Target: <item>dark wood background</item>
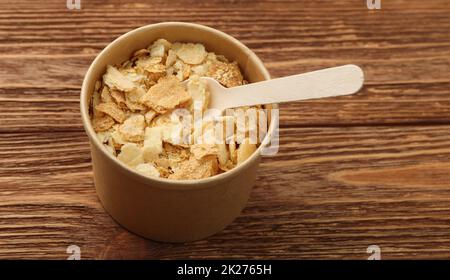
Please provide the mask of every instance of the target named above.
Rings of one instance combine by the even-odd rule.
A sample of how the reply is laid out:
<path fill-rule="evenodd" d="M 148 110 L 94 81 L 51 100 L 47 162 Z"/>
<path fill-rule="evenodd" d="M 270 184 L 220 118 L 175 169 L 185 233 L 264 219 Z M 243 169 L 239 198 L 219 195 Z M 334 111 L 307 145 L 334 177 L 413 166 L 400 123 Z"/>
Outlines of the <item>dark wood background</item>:
<path fill-rule="evenodd" d="M 125 258 L 181 258 L 366 259 L 368 245 L 379 245 L 382 259 L 450 258 L 450 2 L 446 0 L 382 0 L 382 10 L 367 10 L 366 0 L 314 1 L 195 1 L 137 1 L 81 1 L 82 10 L 67 10 L 65 0 L 38 1 L 0 0 L 0 258 L 42 258 L 65 259 L 67 246 L 73 244 L 81 247 L 81 259 Z M 292 103 L 281 107 L 281 149 L 276 156 L 264 159 L 251 199 L 240 217 L 222 232 L 205 240 L 183 244 L 166 244 L 149 241 L 128 232 L 115 223 L 102 208 L 95 194 L 88 142 L 79 116 L 79 93 L 84 73 L 98 52 L 116 37 L 136 27 L 162 21 L 186 21 L 209 25 L 235 36 L 258 54 L 274 77 L 304 72 L 349 63 L 359 64 L 366 73 L 365 88 L 355 96 L 316 101 Z"/>

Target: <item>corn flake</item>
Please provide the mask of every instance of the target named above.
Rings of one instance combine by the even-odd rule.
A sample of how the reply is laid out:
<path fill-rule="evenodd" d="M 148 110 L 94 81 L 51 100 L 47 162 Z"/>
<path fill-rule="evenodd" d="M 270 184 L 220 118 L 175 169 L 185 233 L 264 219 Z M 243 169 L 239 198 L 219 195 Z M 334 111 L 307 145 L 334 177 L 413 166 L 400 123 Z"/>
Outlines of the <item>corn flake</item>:
<path fill-rule="evenodd" d="M 173 44 L 173 49 L 178 57 L 184 62 L 190 64 L 199 64 L 203 62 L 207 55 L 207 51 L 206 53 L 205 48 L 202 44 L 196 43 L 197 44 L 189 43 L 177 43 Z"/>
<path fill-rule="evenodd" d="M 145 90 L 141 87 L 136 87 L 131 91 L 126 93 L 125 96 L 125 103 L 128 108 L 133 111 L 140 110 L 144 110 L 146 107 L 141 102 L 142 97 L 146 94 Z"/>
<path fill-rule="evenodd" d="M 168 50 L 172 47 L 172 44 L 168 41 L 164 39 L 158 39 L 151 45 L 150 50 L 150 55 L 153 57 L 163 57 Z"/>
<path fill-rule="evenodd" d="M 100 132 L 105 131 L 109 129 L 113 126 L 115 122 L 113 118 L 108 115 L 103 115 L 105 116 L 98 117 L 93 119 L 92 124 L 93 122 L 93 127 L 95 131 Z"/>
<path fill-rule="evenodd" d="M 127 119 L 126 119 L 122 125 L 120 125 L 118 130 L 121 136 L 125 141 L 134 142 L 139 142 L 144 140 L 144 135 L 145 121 L 144 116 L 143 116 L 139 114 L 134 114 L 136 115 L 132 115 Z"/>
<path fill-rule="evenodd" d="M 131 167 L 134 167 L 142 163 L 144 163 L 144 160 L 141 148 L 136 144 L 134 143 L 128 143 L 124 145 L 123 145 L 120 152 L 117 157 L 118 159 L 127 165 Z"/>
<path fill-rule="evenodd" d="M 95 110 L 101 112 L 110 116 L 115 120 L 120 123 L 121 123 L 126 119 L 126 115 L 118 106 L 118 105 L 112 102 L 108 102 L 110 103 L 101 103 L 95 107 Z"/>
<path fill-rule="evenodd" d="M 150 162 L 155 160 L 163 151 L 162 142 L 162 132 L 160 127 L 147 127 L 145 130 L 145 138 L 143 148 L 143 155 L 146 162 Z"/>
<path fill-rule="evenodd" d="M 218 147 L 215 145 L 217 144 L 194 144 L 190 146 L 190 151 L 196 159 L 200 159 L 206 156 L 213 155 L 217 155 L 218 153 Z"/>
<path fill-rule="evenodd" d="M 107 71 L 103 78 L 104 83 L 109 86 L 108 87 L 117 89 L 123 91 L 131 91 L 135 86 L 135 84 L 131 81 L 124 75 L 118 70 L 114 67 L 109 65 L 107 68 Z"/>
<path fill-rule="evenodd" d="M 157 84 L 150 88 L 148 92 L 142 97 L 142 103 L 143 103 L 154 110 L 159 113 L 164 113 L 172 109 L 181 104 L 190 100 L 190 96 L 177 78 L 173 76 L 167 76 L 160 79 Z"/>
<path fill-rule="evenodd" d="M 218 164 L 216 156 L 207 156 L 199 160 L 194 157 L 189 158 L 189 160 L 182 162 L 176 170 L 174 170 L 174 173 L 168 176 L 171 179 L 200 179 L 210 177 L 216 175 L 218 171 Z"/>
<path fill-rule="evenodd" d="M 243 77 L 236 62 L 230 63 L 216 61 L 210 65 L 206 75 L 217 80 L 226 87 L 232 87 L 239 86 L 243 84 Z"/>
<path fill-rule="evenodd" d="M 160 177 L 160 173 L 156 167 L 152 164 L 148 163 L 140 163 L 142 164 L 138 164 L 135 169 L 140 173 L 146 176 L 153 177 Z"/>

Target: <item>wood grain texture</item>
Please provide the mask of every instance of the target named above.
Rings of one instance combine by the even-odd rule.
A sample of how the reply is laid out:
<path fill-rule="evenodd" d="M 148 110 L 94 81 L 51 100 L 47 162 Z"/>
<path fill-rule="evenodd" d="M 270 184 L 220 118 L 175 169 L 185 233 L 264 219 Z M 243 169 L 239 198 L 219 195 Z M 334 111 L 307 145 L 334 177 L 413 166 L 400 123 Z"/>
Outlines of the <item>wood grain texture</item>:
<path fill-rule="evenodd" d="M 383 259 L 450 258 L 450 34 L 450 2 L 445 0 L 424 1 L 382 0 L 382 10 L 368 11 L 363 0 L 332 1 L 161 1 L 82 1 L 82 10 L 66 10 L 65 0 L 36 1 L 0 1 L 0 258 L 67 258 L 66 247 L 72 244 L 80 245 L 82 258 L 160 258 L 164 259 L 187 258 L 365 259 L 367 245 L 380 245 Z M 183 244 L 171 244 L 152 242 L 129 233 L 114 222 L 103 209 L 97 198 L 93 184 L 88 141 L 83 130 L 79 114 L 79 92 L 84 73 L 98 52 L 116 37 L 136 27 L 160 21 L 188 21 L 209 25 L 235 36 L 258 54 L 274 77 L 304 72 L 349 63 L 359 64 L 365 71 L 366 85 L 358 95 L 317 101 L 299 102 L 281 106 L 281 146 L 278 155 L 263 160 L 256 185 L 247 207 L 239 218 L 222 232 L 205 240 Z"/>

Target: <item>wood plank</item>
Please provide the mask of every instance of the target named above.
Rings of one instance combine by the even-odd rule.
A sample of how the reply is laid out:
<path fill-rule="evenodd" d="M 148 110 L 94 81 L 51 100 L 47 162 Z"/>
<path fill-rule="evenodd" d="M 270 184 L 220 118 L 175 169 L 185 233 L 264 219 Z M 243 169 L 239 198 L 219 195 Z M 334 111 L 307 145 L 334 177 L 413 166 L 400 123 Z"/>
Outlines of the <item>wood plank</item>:
<path fill-rule="evenodd" d="M 277 155 L 263 160 L 255 188 L 245 211 L 234 223 L 222 232 L 205 240 L 184 244 L 169 244 L 152 242 L 133 235 L 120 227 L 106 214 L 97 200 L 92 182 L 88 143 L 85 134 L 78 132 L 44 132 L 37 134 L 8 133 L 1 136 L 0 201 L 0 235 L 7 238 L 0 238 L 0 258 L 66 258 L 65 248 L 72 243 L 81 246 L 82 258 L 312 258 L 329 259 L 350 258 L 365 259 L 367 246 L 374 244 L 381 246 L 383 258 L 448 258 L 450 254 L 450 179 L 447 172 L 450 167 L 450 125 L 428 126 L 386 126 L 334 128 L 283 128 L 281 134 L 281 149 Z"/>
<path fill-rule="evenodd" d="M 280 112 L 280 126 L 285 127 L 295 126 L 300 127 L 391 124 L 403 124 L 407 125 L 431 123 L 431 124 L 450 123 L 450 83 L 444 83 L 367 85 L 355 96 L 342 97 L 323 100 L 296 102 L 282 105 Z M 79 88 L 44 88 L 24 87 L 22 88 L 8 88 L 0 89 L 0 132 L 7 132 L 70 131 L 83 131 L 79 110 Z"/>
<path fill-rule="evenodd" d="M 396 0 L 382 1 L 382 10 L 368 11 L 363 0 L 350 0 L 329 2 L 277 0 L 253 1 L 192 0 L 166 1 L 82 0 L 82 10 L 67 10 L 64 0 L 33 1 L 23 0 L 12 1 L 2 0 L 0 7 L 0 258 L 46 258 L 65 259 L 67 245 L 80 245 L 82 258 L 164 258 L 201 258 L 366 259 L 366 247 L 373 244 L 381 246 L 383 259 L 450 258 L 450 179 L 447 174 L 450 167 L 450 39 L 450 1 Z M 115 223 L 101 207 L 94 190 L 88 143 L 79 118 L 79 91 L 85 71 L 98 52 L 118 36 L 136 27 L 161 21 L 187 21 L 210 25 L 236 37 L 257 53 L 274 77 L 299 73 L 349 63 L 359 64 L 366 72 L 366 86 L 355 96 L 281 105 L 281 150 L 276 156 L 264 159 L 250 200 L 242 215 L 224 231 L 205 240 L 184 244 L 169 244 L 149 241 L 128 232 Z"/>
<path fill-rule="evenodd" d="M 292 6 L 271 2 L 255 5 L 246 1 L 235 1 L 218 5 L 188 1 L 167 5 L 163 2 L 129 4 L 112 1 L 104 5 L 89 2 L 79 11 L 68 11 L 61 1 L 51 1 L 44 5 L 32 3 L 18 14 L 17 9 L 26 2 L 19 1 L 18 5 L 2 4 L 6 7 L 0 14 L 0 103 L 1 131 L 19 131 L 30 132 L 42 129 L 55 131 L 82 130 L 78 114 L 78 90 L 88 66 L 98 52 L 117 36 L 140 25 L 161 20 L 181 20 L 183 15 L 190 20 L 210 25 L 236 36 L 256 52 L 263 60 L 274 77 L 293 74 L 349 63 L 355 63 L 361 66 L 366 74 L 366 87 L 356 96 L 325 100 L 295 103 L 282 106 L 282 126 L 315 126 L 352 125 L 448 123 L 450 116 L 449 81 L 450 49 L 450 21 L 446 15 L 450 10 L 449 2 L 393 1 L 385 2 L 382 11 L 370 11 L 358 1 L 339 2 L 332 6 L 303 3 Z M 189 12 L 182 9 L 188 2 L 192 6 Z M 256 13 L 247 13 L 249 8 L 256 8 Z M 231 14 L 226 11 L 232 6 L 236 10 Z M 427 22 L 418 26 L 415 22 Z"/>

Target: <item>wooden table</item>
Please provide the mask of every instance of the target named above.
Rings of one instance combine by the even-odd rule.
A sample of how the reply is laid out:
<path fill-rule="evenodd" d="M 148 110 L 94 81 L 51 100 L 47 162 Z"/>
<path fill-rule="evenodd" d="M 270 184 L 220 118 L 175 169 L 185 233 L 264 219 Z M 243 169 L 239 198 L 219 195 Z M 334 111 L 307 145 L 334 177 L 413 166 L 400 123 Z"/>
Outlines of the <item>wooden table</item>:
<path fill-rule="evenodd" d="M 67 10 L 65 0 L 38 1 L 0 0 L 0 258 L 39 258 L 66 259 L 66 247 L 73 244 L 81 247 L 81 259 L 127 258 L 176 259 L 180 258 L 323 259 L 368 259 L 368 245 L 379 245 L 382 259 L 450 258 L 450 1 L 382 0 L 381 10 L 368 10 L 365 1 L 245 1 L 169 1 L 163 0 L 141 1 L 81 1 L 81 10 Z M 165 244 L 146 240 L 126 231 L 113 221 L 99 203 L 94 189 L 88 141 L 82 126 L 79 113 L 79 93 L 84 74 L 96 54 L 115 38 L 136 27 L 162 21 L 189 21 L 211 26 L 235 36 L 258 54 L 274 77 L 304 72 L 349 63 L 359 64 L 366 73 L 365 88 L 355 96 L 289 104 L 281 107 L 281 148 L 277 155 L 264 159 L 251 199 L 240 217 L 222 232 L 205 240 L 183 244 Z"/>

